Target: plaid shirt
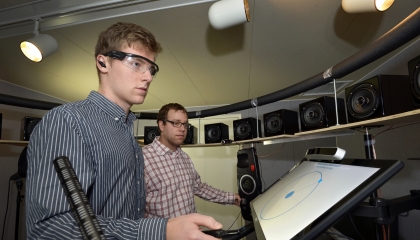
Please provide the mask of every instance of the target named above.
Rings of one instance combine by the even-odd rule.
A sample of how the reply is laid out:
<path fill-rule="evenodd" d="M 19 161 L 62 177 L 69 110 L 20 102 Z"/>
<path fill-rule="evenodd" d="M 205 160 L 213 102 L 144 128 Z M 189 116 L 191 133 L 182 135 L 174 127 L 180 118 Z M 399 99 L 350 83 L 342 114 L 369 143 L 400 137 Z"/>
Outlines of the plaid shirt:
<path fill-rule="evenodd" d="M 235 198 L 235 194 L 216 189 L 206 184 L 201 182 L 201 178 L 195 169 L 190 157 L 179 147 L 174 152 L 158 141 L 159 137 L 157 136 L 152 143 L 143 147 L 145 181 L 147 194 L 146 201 L 145 217 L 151 218 L 156 217 L 165 217 L 170 218 L 187 214 L 195 213 L 196 209 L 194 199 L 195 195 L 205 200 L 221 204 L 234 204 Z"/>

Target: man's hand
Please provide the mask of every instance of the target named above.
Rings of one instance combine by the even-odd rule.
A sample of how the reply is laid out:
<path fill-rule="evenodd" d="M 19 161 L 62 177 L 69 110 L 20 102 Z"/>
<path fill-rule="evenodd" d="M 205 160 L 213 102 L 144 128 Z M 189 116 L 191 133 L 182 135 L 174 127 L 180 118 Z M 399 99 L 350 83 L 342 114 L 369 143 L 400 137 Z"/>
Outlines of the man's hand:
<path fill-rule="evenodd" d="M 168 221 L 166 235 L 166 240 L 215 240 L 215 238 L 202 232 L 199 227 L 204 226 L 210 229 L 214 230 L 222 228 L 222 224 L 218 222 L 213 218 L 208 216 L 203 215 L 194 213 L 194 214 L 185 215 L 174 218 L 169 219 Z"/>
<path fill-rule="evenodd" d="M 239 207 L 240 207 L 241 200 L 241 196 L 240 198 L 239 194 L 235 193 L 235 200 L 234 204 Z"/>

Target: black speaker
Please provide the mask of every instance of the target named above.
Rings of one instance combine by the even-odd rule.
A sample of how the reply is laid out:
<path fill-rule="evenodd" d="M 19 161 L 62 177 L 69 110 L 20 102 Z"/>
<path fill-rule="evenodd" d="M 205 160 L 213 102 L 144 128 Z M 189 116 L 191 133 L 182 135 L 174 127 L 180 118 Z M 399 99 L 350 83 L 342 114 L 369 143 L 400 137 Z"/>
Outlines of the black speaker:
<path fill-rule="evenodd" d="M 260 137 L 262 136 L 261 129 L 261 122 L 258 118 L 258 122 L 256 118 L 249 117 L 249 118 L 240 119 L 236 120 L 233 121 L 234 133 L 234 141 L 246 140 L 255 138 Z M 257 132 L 257 128 L 258 126 L 258 130 Z"/>
<path fill-rule="evenodd" d="M 228 125 L 221 123 L 217 123 L 215 124 L 210 124 L 204 125 L 205 131 L 205 143 L 221 143 L 221 141 L 225 139 L 229 139 Z"/>
<path fill-rule="evenodd" d="M 144 144 L 146 145 L 152 143 L 154 139 L 156 136 L 160 136 L 160 132 L 158 127 L 156 126 L 145 126 L 144 129 Z"/>
<path fill-rule="evenodd" d="M 26 116 L 26 117 L 23 118 L 21 124 L 21 140 L 25 141 L 29 141 L 30 140 L 30 136 L 32 133 L 36 125 L 40 122 L 42 118 Z"/>
<path fill-rule="evenodd" d="M 190 125 L 190 127 L 187 132 L 187 135 L 183 143 L 184 144 L 193 144 L 198 142 L 197 139 L 197 128 L 192 125 Z"/>
<path fill-rule="evenodd" d="M 412 110 L 414 109 L 409 77 L 406 75 L 378 75 L 345 89 L 345 93 L 347 106 L 348 118 L 349 123 L 380 117 L 387 116 Z"/>
<path fill-rule="evenodd" d="M 281 109 L 279 110 L 263 114 L 264 124 L 264 136 L 266 137 L 285 134 L 293 134 L 299 131 L 298 114 L 297 112 L 285 109 Z"/>
<path fill-rule="evenodd" d="M 255 148 L 248 148 L 237 151 L 237 176 L 238 192 L 242 200 L 240 206 L 242 215 L 245 220 L 252 221 L 250 202 L 258 196 L 262 191 L 262 187 L 258 159 Z"/>
<path fill-rule="evenodd" d="M 324 96 L 304 103 L 299 104 L 300 120 L 301 124 L 301 132 L 305 131 L 319 129 L 329 127 L 337 124 L 337 120 L 335 108 L 335 97 Z M 346 119 L 345 110 L 345 104 L 343 99 L 337 97 L 338 120 L 339 124 L 343 124 L 347 123 Z"/>
<path fill-rule="evenodd" d="M 412 59 L 408 62 L 409 80 L 411 85 L 411 89 L 413 98 L 413 103 L 415 108 L 420 108 L 420 56 L 416 57 L 417 58 Z"/>

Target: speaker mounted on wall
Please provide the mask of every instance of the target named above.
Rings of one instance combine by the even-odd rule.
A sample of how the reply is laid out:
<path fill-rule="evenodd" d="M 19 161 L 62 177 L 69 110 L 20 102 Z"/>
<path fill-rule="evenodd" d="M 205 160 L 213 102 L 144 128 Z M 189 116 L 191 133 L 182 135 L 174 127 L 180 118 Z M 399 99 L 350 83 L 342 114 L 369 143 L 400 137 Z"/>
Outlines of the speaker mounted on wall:
<path fill-rule="evenodd" d="M 158 127 L 156 126 L 145 126 L 144 129 L 144 144 L 147 145 L 151 143 L 152 143 L 156 136 L 160 136 L 160 132 Z"/>
<path fill-rule="evenodd" d="M 229 139 L 229 136 L 228 127 L 226 124 L 222 123 L 216 123 L 214 124 L 210 124 L 204 125 L 205 133 L 205 143 L 221 143 L 221 141 L 225 139 Z"/>
<path fill-rule="evenodd" d="M 285 109 L 282 109 L 263 114 L 264 124 L 264 136 L 266 137 L 279 135 L 286 134 L 293 134 L 299 131 L 298 116 L 297 112 Z"/>
<path fill-rule="evenodd" d="M 323 96 L 310 101 L 299 104 L 300 119 L 301 125 L 301 132 L 306 131 L 319 129 L 329 127 L 337 124 L 337 120 L 335 108 L 335 97 Z M 338 123 L 343 124 L 347 123 L 346 119 L 345 110 L 345 104 L 343 99 L 337 97 Z"/>
<path fill-rule="evenodd" d="M 193 144 L 198 142 L 197 139 L 198 139 L 197 136 L 197 128 L 192 125 L 190 125 L 190 127 L 187 131 L 187 135 L 183 143 L 184 144 Z"/>
<path fill-rule="evenodd" d="M 377 75 L 377 76 L 370 78 L 350 87 L 346 88 L 345 91 L 349 123 L 354 122 L 371 119 L 379 117 L 387 116 L 404 112 L 409 111 L 414 109 L 410 83 L 408 75 Z"/>
<path fill-rule="evenodd" d="M 258 118 L 258 122 L 256 118 L 248 117 L 250 118 L 246 118 L 235 120 L 233 121 L 234 133 L 234 141 L 238 141 L 251 139 L 255 138 L 260 137 L 262 136 L 261 129 L 261 122 Z M 258 126 L 258 130 L 257 132 L 257 128 Z"/>
<path fill-rule="evenodd" d="M 242 215 L 245 220 L 252 221 L 250 202 L 258 196 L 262 191 L 262 187 L 260 173 L 258 158 L 256 152 L 256 148 L 248 148 L 237 151 L 237 175 L 238 193 L 242 200 L 240 204 L 241 210 Z"/>
<path fill-rule="evenodd" d="M 21 124 L 21 140 L 24 141 L 29 141 L 32 133 L 37 124 L 41 121 L 42 118 L 36 117 L 26 116 L 22 119 Z"/>
<path fill-rule="evenodd" d="M 409 80 L 411 85 L 411 89 L 413 98 L 413 104 L 415 108 L 420 108 L 420 56 L 415 57 L 417 58 L 412 59 L 408 62 Z"/>

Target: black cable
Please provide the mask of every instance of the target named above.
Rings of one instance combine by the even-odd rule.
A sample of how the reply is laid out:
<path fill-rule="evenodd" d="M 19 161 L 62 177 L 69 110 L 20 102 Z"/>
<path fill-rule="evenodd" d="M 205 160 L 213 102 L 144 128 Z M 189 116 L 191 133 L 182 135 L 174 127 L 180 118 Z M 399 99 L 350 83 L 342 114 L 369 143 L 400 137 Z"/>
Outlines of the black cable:
<path fill-rule="evenodd" d="M 364 240 L 364 239 L 360 233 L 357 229 L 353 221 L 351 214 L 349 214 L 349 217 L 354 228 L 357 233 L 362 240 Z"/>
<path fill-rule="evenodd" d="M 6 207 L 6 211 L 4 219 L 3 227 L 2 232 L 2 240 L 3 240 L 4 236 L 5 225 L 7 216 L 9 202 L 10 186 L 10 181 L 12 180 L 9 180 L 8 188 L 7 201 Z"/>
<path fill-rule="evenodd" d="M 241 211 L 240 211 L 237 217 L 232 224 L 227 230 L 230 230 L 235 222 L 236 222 L 239 217 L 241 213 Z"/>

